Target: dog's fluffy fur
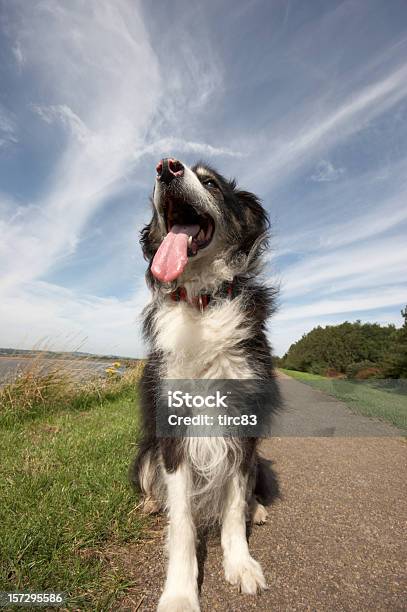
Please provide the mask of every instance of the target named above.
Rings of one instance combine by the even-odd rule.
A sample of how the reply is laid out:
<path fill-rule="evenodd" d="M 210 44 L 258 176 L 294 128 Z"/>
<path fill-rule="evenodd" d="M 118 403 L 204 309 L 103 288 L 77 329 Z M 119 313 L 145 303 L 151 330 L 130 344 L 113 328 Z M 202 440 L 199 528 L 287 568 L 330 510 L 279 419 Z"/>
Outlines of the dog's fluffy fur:
<path fill-rule="evenodd" d="M 226 579 L 246 594 L 267 588 L 261 567 L 250 555 L 246 535 L 246 520 L 249 509 L 255 523 L 264 523 L 267 513 L 261 503 L 266 493 L 267 466 L 258 456 L 256 438 L 156 438 L 155 431 L 156 396 L 162 379 L 263 379 L 276 386 L 274 403 L 278 406 L 278 390 L 273 375 L 271 353 L 265 330 L 266 320 L 273 311 L 274 291 L 258 281 L 262 255 L 267 245 L 269 222 L 265 211 L 256 195 L 237 188 L 235 181 L 228 181 L 208 165 L 200 163 L 191 168 L 184 165 L 182 176 L 177 176 L 168 185 L 157 179 L 152 199 L 153 209 L 152 221 L 143 229 L 141 240 L 144 254 L 149 263 L 147 281 L 152 291 L 152 301 L 145 310 L 144 333 L 151 349 L 141 384 L 141 401 L 143 417 L 142 436 L 131 476 L 143 494 L 145 512 L 154 512 L 166 507 L 169 518 L 168 546 L 169 560 L 166 584 L 158 608 L 160 612 L 199 611 L 197 580 L 196 536 L 199 525 L 220 524 Z M 215 227 L 211 243 L 189 258 L 183 273 L 172 284 L 160 283 L 151 273 L 152 260 L 167 232 L 166 208 L 171 198 L 194 210 L 194 214 L 210 216 Z M 210 294 L 211 300 L 207 308 L 202 311 L 191 303 L 199 294 Z M 178 287 L 186 288 L 187 301 L 173 301 L 168 294 Z M 222 288 L 232 282 L 233 296 L 226 295 Z"/>

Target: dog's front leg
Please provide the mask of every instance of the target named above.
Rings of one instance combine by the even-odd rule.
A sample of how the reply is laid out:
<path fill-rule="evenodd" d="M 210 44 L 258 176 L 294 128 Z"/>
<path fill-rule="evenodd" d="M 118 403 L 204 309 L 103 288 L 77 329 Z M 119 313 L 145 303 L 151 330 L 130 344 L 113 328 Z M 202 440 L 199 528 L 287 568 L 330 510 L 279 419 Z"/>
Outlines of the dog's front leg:
<path fill-rule="evenodd" d="M 191 511 L 191 474 L 187 466 L 183 464 L 173 473 L 166 473 L 167 499 L 169 519 L 168 536 L 168 562 L 167 577 L 164 590 L 158 605 L 158 612 L 199 612 L 198 589 L 197 582 L 198 572 L 196 552 L 196 531 Z"/>
<path fill-rule="evenodd" d="M 225 579 L 232 584 L 237 585 L 240 591 L 244 593 L 254 594 L 259 590 L 267 588 L 261 567 L 258 562 L 251 557 L 246 536 L 246 496 L 247 478 L 238 473 L 231 480 L 229 484 L 223 513 L 221 539 L 224 557 Z"/>

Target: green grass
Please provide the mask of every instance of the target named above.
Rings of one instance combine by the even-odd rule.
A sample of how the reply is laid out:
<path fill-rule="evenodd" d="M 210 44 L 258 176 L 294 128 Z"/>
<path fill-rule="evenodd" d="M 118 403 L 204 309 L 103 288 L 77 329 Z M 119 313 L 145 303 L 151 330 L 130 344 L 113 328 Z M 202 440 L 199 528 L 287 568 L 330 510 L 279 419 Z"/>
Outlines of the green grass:
<path fill-rule="evenodd" d="M 69 401 L 46 412 L 46 402 L 32 413 L 24 408 L 18 415 L 18 403 L 13 403 L 13 419 L 8 409 L 0 436 L 2 456 L 0 467 L 0 528 L 1 534 L 0 591 L 24 590 L 33 592 L 46 590 L 63 591 L 69 594 L 69 609 L 107 610 L 128 584 L 126 577 L 104 561 L 103 550 L 137 539 L 140 533 L 141 523 L 135 508 L 137 499 L 128 482 L 128 467 L 134 452 L 137 418 L 137 385 L 123 385 L 109 388 L 104 396 L 99 393 L 97 402 L 85 403 L 81 411 L 79 402 L 73 409 Z"/>
<path fill-rule="evenodd" d="M 286 374 L 311 386 L 337 398 L 347 404 L 351 410 L 357 413 L 389 422 L 402 430 L 407 430 L 407 385 L 404 381 L 391 383 L 387 381 L 374 380 L 364 381 L 356 381 L 344 379 L 327 378 L 319 375 L 284 369 L 280 370 Z"/>
<path fill-rule="evenodd" d="M 325 377 L 315 374 L 298 371 L 290 370 L 281 368 L 280 371 L 281 371 L 286 374 L 293 378 L 300 380 L 304 382 L 316 381 L 318 380 L 322 381 L 326 381 L 330 380 Z"/>
<path fill-rule="evenodd" d="M 106 377 L 90 372 L 86 360 L 74 362 L 73 366 L 61 366 L 56 359 L 52 364 L 44 364 L 44 360 L 39 358 L 32 361 L 30 368 L 22 371 L 10 382 L 0 388 L 0 427 L 13 427 L 18 423 L 34 420 L 40 417 L 46 418 L 53 413 L 58 413 L 61 409 L 73 411 L 81 411 L 89 409 L 107 400 L 112 400 L 130 391 L 139 379 L 144 365 L 140 361 L 135 367 L 129 368 L 120 376 L 115 367 L 106 367 Z"/>

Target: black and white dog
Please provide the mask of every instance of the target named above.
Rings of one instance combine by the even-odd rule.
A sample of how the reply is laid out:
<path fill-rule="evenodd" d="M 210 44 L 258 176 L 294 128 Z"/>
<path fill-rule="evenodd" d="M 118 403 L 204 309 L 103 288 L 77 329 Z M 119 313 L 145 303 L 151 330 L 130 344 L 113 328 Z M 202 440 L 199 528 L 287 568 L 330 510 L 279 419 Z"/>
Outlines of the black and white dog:
<path fill-rule="evenodd" d="M 265 331 L 266 320 L 273 311 L 274 292 L 258 281 L 262 256 L 267 245 L 269 222 L 265 211 L 256 195 L 237 188 L 235 181 L 228 181 L 208 165 L 200 163 L 191 168 L 174 159 L 163 159 L 158 165 L 153 197 L 153 218 L 143 230 L 141 240 L 144 254 L 149 263 L 147 279 L 152 291 L 152 301 L 145 311 L 144 331 L 151 348 L 141 383 L 142 434 L 132 476 L 144 496 L 144 510 L 151 513 L 166 507 L 169 518 L 168 547 L 169 560 L 166 584 L 158 606 L 160 612 L 199 612 L 196 550 L 197 530 L 200 525 L 220 524 L 226 580 L 235 585 L 244 593 L 254 593 L 267 587 L 261 567 L 250 555 L 246 535 L 246 521 L 249 510 L 255 523 L 263 524 L 267 515 L 260 496 L 264 489 L 265 469 L 258 454 L 256 438 L 210 437 L 159 438 L 156 434 L 157 389 L 163 379 L 261 379 L 274 384 L 271 353 Z"/>

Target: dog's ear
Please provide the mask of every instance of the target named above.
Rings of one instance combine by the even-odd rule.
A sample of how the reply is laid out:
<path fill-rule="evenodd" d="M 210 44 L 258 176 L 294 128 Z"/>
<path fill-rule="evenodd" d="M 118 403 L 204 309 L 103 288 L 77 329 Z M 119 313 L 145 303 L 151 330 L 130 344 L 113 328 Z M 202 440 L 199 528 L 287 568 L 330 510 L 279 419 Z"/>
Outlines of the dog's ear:
<path fill-rule="evenodd" d="M 270 225 L 267 213 L 263 207 L 259 198 L 254 194 L 250 192 L 242 190 L 235 190 L 235 195 L 238 199 L 242 207 L 248 231 L 256 231 L 259 233 L 267 232 Z"/>
<path fill-rule="evenodd" d="M 142 247 L 143 256 L 147 261 L 151 261 L 159 246 L 162 238 L 158 220 L 158 216 L 154 208 L 152 220 L 141 230 L 140 235 L 140 243 Z"/>
<path fill-rule="evenodd" d="M 250 192 L 241 190 L 235 190 L 235 196 L 238 198 L 245 221 L 243 231 L 243 240 L 240 246 L 244 253 L 248 254 L 254 250 L 254 254 L 259 255 L 267 247 L 269 234 L 270 222 L 266 211 L 263 207 L 259 198 L 254 194 Z"/>

